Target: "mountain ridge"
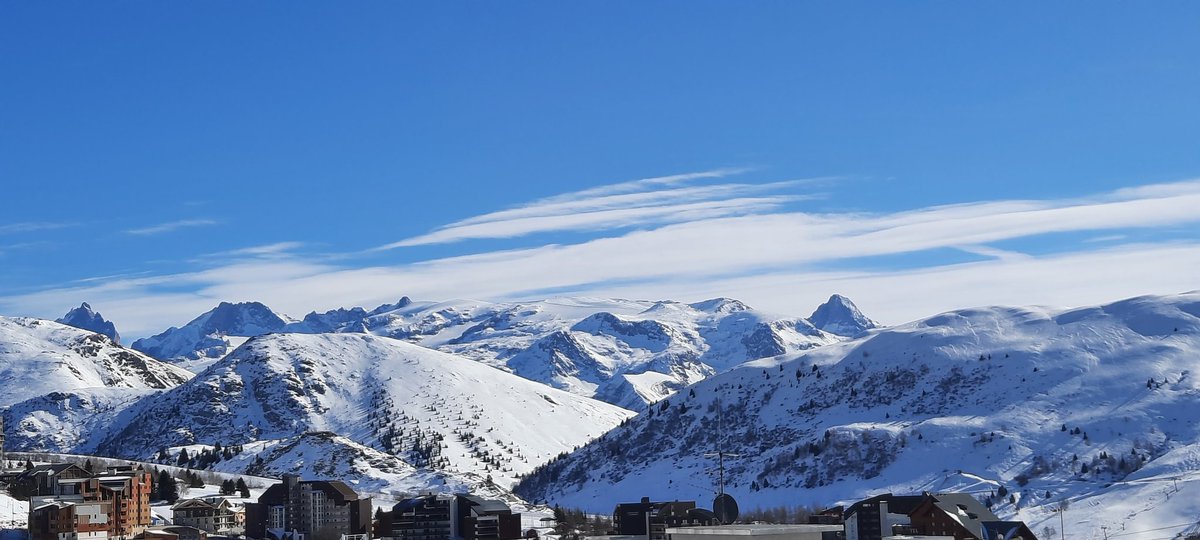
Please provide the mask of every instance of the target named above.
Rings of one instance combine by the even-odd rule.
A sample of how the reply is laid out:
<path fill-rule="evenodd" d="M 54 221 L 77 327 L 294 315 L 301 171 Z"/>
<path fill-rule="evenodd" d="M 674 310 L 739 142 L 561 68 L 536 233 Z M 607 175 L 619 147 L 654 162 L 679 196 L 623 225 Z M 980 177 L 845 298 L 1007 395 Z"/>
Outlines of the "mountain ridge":
<path fill-rule="evenodd" d="M 185 325 L 133 343 L 135 348 L 198 372 L 251 337 L 269 332 L 320 333 L 364 333 L 400 339 L 473 359 L 586 397 L 597 397 L 621 407 L 639 409 L 705 377 L 750 360 L 828 344 L 847 337 L 820 330 L 803 318 L 766 315 L 737 300 L 722 297 L 694 303 L 590 298 L 553 298 L 532 302 L 498 303 L 464 300 L 435 303 L 415 302 L 403 296 L 398 302 L 367 310 L 360 307 L 308 313 L 300 322 L 274 312 L 260 303 L 223 304 Z M 870 323 L 847 298 L 837 297 L 844 303 L 842 310 L 853 314 L 826 325 L 833 329 L 861 333 L 854 321 Z M 213 313 L 222 310 L 254 310 L 242 319 L 268 322 L 253 326 L 217 325 Z M 241 320 L 229 314 L 225 320 Z"/>

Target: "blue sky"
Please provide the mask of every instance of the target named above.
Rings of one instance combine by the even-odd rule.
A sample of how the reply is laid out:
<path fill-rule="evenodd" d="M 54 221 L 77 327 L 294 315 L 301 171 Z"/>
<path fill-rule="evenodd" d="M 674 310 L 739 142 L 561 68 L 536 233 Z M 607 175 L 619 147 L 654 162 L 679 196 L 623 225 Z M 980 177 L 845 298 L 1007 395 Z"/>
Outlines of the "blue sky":
<path fill-rule="evenodd" d="M 510 3 L 8 3 L 0 20 L 0 314 L 54 317 L 86 299 L 133 337 L 181 324 L 221 300 L 261 300 L 289 314 L 398 298 L 527 298 L 560 293 L 691 299 L 729 295 L 781 313 L 805 314 L 832 292 L 848 293 L 870 314 L 891 323 L 978 303 L 1079 305 L 1131 295 L 1195 290 L 1200 166 L 1200 5 L 1185 2 L 1123 3 L 514 2 Z"/>

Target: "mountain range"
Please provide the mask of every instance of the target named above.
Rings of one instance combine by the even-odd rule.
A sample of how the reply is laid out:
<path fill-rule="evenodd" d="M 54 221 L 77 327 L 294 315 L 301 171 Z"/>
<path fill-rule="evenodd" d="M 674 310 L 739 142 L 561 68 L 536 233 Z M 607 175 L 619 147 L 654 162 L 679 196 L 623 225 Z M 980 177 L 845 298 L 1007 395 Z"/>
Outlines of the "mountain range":
<path fill-rule="evenodd" d="M 1195 523 L 1200 505 L 1200 292 L 1175 296 L 1135 298 L 1102 306 L 1068 310 L 995 307 L 953 311 L 899 326 L 875 330 L 859 338 L 795 354 L 752 362 L 709 378 L 665 400 L 579 450 L 537 469 L 515 488 L 522 497 L 601 511 L 637 495 L 660 499 L 707 499 L 716 489 L 714 452 L 727 452 L 724 491 L 736 495 L 744 507 L 773 507 L 786 501 L 820 506 L 885 492 L 906 493 L 967 491 L 988 502 L 997 515 L 1025 520 L 1036 528 L 1060 525 L 1055 509 L 1068 502 L 1063 522 L 1080 538 L 1101 538 L 1105 526 L 1111 531 L 1149 529 L 1169 523 Z"/>
<path fill-rule="evenodd" d="M 815 311 L 813 320 L 762 313 L 736 300 L 721 298 L 691 304 L 590 298 L 557 298 L 534 302 L 496 303 L 475 301 L 415 302 L 406 297 L 368 311 L 360 307 L 309 314 L 298 320 L 276 313 L 260 302 L 224 303 L 179 328 L 173 327 L 157 335 L 135 341 L 132 348 L 198 373 L 251 337 L 274 332 L 297 333 L 362 333 L 394 338 L 470 358 L 579 395 L 591 397 L 637 411 L 687 385 L 750 360 L 793 352 L 833 343 L 877 326 L 844 297 L 835 295 Z"/>
<path fill-rule="evenodd" d="M 1200 532 L 1200 396 L 1200 293 L 1136 298 L 1085 308 L 989 307 L 956 310 L 894 327 L 878 327 L 838 295 L 805 318 L 769 316 L 728 298 L 690 304 L 573 297 L 507 304 L 466 301 L 427 303 L 404 300 L 369 311 L 357 307 L 290 319 L 257 304 L 223 304 L 194 322 L 142 342 L 146 349 L 184 352 L 174 362 L 203 361 L 199 374 L 119 346 L 110 337 L 39 319 L 0 317 L 0 400 L 10 447 L 97 453 L 175 463 L 183 452 L 224 456 L 192 465 L 233 473 L 335 475 L 393 497 L 419 490 L 464 490 L 608 512 L 614 503 L 641 498 L 706 500 L 717 489 L 711 452 L 727 452 L 724 491 L 736 495 L 744 508 L 845 503 L 875 494 L 964 491 L 975 494 L 1002 517 L 1026 520 L 1038 533 L 1062 521 L 1070 538 L 1092 538 L 1118 532 L 1129 538 L 1158 538 L 1137 532 L 1180 523 L 1169 532 Z M 229 351 L 214 360 L 211 346 Z"/>

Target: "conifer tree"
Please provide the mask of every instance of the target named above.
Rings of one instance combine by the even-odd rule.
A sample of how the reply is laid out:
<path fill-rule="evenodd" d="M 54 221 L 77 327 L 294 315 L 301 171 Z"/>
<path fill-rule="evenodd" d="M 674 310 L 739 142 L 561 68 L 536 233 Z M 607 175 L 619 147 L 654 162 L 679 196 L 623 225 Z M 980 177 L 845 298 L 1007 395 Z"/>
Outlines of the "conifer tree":
<path fill-rule="evenodd" d="M 175 478 L 170 475 L 167 471 L 164 470 L 159 473 L 158 480 L 155 487 L 156 498 L 172 504 L 176 502 L 179 497 L 177 484 Z"/>

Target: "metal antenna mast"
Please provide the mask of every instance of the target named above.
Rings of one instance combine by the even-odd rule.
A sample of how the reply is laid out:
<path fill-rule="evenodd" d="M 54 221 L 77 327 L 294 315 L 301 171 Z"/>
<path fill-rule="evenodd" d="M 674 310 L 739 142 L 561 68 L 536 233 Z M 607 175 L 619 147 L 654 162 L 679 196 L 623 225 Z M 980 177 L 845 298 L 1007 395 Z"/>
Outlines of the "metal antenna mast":
<path fill-rule="evenodd" d="M 717 397 L 718 417 L 718 433 L 722 439 L 716 452 L 704 453 L 704 457 L 716 457 L 718 461 L 718 496 L 724 495 L 724 483 L 725 485 L 724 475 L 725 471 L 724 462 L 725 457 L 740 457 L 740 454 L 727 452 L 723 450 L 727 441 L 724 440 L 726 435 L 723 428 L 723 409 L 719 393 Z"/>

